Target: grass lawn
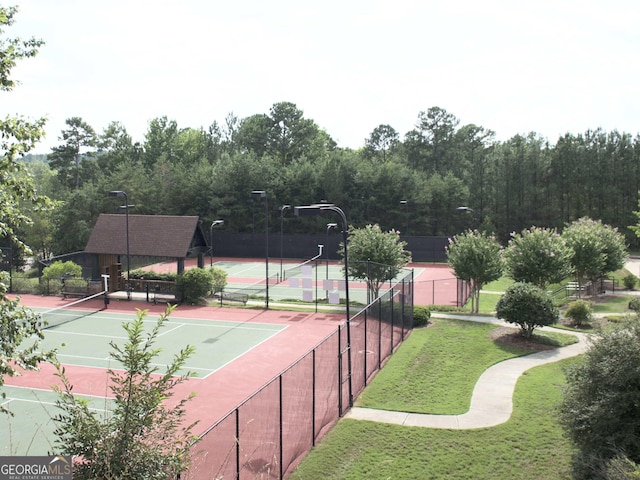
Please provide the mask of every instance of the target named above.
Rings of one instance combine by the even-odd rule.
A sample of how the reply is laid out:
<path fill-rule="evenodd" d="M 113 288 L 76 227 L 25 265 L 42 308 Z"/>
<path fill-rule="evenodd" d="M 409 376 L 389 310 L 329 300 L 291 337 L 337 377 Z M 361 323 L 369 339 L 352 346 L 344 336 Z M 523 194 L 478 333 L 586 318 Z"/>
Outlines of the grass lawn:
<path fill-rule="evenodd" d="M 529 369 L 518 381 L 514 398 L 514 413 L 508 422 L 497 427 L 469 430 L 451 430 L 409 427 L 346 419 L 342 419 L 310 453 L 290 476 L 290 480 L 323 479 L 392 479 L 396 480 L 433 479 L 536 479 L 555 480 L 570 478 L 571 447 L 556 420 L 554 409 L 561 399 L 561 389 L 565 382 L 562 367 L 575 359 Z M 506 350 L 486 337 L 489 330 L 495 326 L 437 319 L 431 327 L 415 330 L 398 350 L 358 400 L 358 404 L 380 408 L 404 403 L 414 407 L 412 411 L 427 411 L 431 413 L 461 413 L 469 405 L 471 389 L 480 372 L 499 359 L 517 355 L 522 352 Z M 416 375 L 415 382 L 401 378 Z M 413 396 L 426 397 L 416 402 Z"/>
<path fill-rule="evenodd" d="M 501 361 L 531 352 L 511 346 L 498 346 L 488 338 L 488 333 L 497 327 L 494 325 L 474 322 L 432 319 L 429 327 L 415 329 L 407 339 L 394 354 L 355 403 L 355 406 L 420 413 L 445 414 L 461 414 L 468 410 L 473 389 L 477 380 L 486 369 Z"/>

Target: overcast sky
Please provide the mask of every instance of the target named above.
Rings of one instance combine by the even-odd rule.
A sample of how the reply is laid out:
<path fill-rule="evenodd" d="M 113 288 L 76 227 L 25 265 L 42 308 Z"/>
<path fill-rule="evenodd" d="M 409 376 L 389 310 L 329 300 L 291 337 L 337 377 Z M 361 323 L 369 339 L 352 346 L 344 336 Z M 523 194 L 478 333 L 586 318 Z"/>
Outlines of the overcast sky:
<path fill-rule="evenodd" d="M 534 131 L 554 141 L 563 133 L 583 133 L 588 129 L 621 130 L 635 135 L 640 132 L 640 4 L 635 0 L 322 0 L 177 0 L 14 0 L 1 3 L 20 6 L 15 25 L 6 29 L 3 37 L 42 38 L 46 44 L 35 58 L 24 60 L 13 71 L 13 78 L 22 82 L 12 93 L 0 92 L 0 116 L 20 114 L 33 118 L 48 117 L 47 138 L 33 152 L 46 153 L 56 144 L 66 118 L 81 117 L 100 133 L 112 121 L 121 121 L 135 141 L 143 141 L 150 119 L 166 116 L 182 127 L 207 128 L 214 120 L 222 123 L 230 111 L 240 118 L 268 112 L 274 102 L 293 102 L 344 148 L 360 148 L 375 126 L 388 123 L 403 136 L 414 127 L 419 113 L 437 105 L 460 119 L 461 125 L 473 123 L 495 131 L 499 140 Z"/>

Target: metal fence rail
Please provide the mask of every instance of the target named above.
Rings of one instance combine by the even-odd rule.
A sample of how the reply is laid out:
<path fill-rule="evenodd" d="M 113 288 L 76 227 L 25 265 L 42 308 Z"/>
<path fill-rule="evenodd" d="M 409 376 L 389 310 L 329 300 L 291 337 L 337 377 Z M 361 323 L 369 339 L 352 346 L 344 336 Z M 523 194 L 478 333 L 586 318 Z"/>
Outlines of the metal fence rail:
<path fill-rule="evenodd" d="M 404 339 L 413 326 L 413 272 L 411 272 L 383 295 L 351 317 L 349 324 L 345 322 L 309 352 L 210 428 L 192 448 L 193 464 L 190 470 L 181 475 L 182 479 L 196 480 L 225 479 L 282 479 L 350 407 L 352 398 L 358 395 Z M 350 328 L 351 345 L 347 343 L 347 328 Z"/>

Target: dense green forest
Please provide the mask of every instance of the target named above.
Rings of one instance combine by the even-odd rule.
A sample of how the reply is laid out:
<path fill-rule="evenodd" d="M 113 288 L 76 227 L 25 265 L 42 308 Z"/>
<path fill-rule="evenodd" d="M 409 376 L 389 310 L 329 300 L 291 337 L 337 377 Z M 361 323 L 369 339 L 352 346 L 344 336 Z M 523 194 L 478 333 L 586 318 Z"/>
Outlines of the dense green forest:
<path fill-rule="evenodd" d="M 26 232 L 27 242 L 42 256 L 82 250 L 99 213 L 117 213 L 121 204 L 106 194 L 111 190 L 125 190 L 135 214 L 198 215 L 206 222 L 224 218 L 226 231 L 245 232 L 264 226 L 264 206 L 249 193 L 255 189 L 267 191 L 270 229 L 277 232 L 282 205 L 302 205 L 326 200 L 343 208 L 351 225 L 379 224 L 384 230 L 393 228 L 405 235 L 452 235 L 474 225 L 506 241 L 510 234 L 535 225 L 560 228 L 583 215 L 619 228 L 633 247 L 636 237 L 627 227 L 636 224 L 640 183 L 640 137 L 626 133 L 597 130 L 561 136 L 554 144 L 534 133 L 498 142 L 492 130 L 475 124 L 461 125 L 456 116 L 437 106 L 419 113 L 414 129 L 402 135 L 389 125 L 376 126 L 359 150 L 338 148 L 332 137 L 291 102 L 274 103 L 269 112 L 240 119 L 229 113 L 222 125 L 215 122 L 207 128 L 182 127 L 167 117 L 150 120 L 143 141 L 134 141 L 122 123 L 113 122 L 100 134 L 79 117 L 68 119 L 57 144 L 47 156 L 24 157 L 42 192 L 56 201 L 56 207 L 48 213 L 32 212 L 35 224 Z M 287 225 L 288 232 L 322 232 L 327 219 L 307 218 Z M 456 210 L 460 205 L 473 209 L 475 216 Z"/>

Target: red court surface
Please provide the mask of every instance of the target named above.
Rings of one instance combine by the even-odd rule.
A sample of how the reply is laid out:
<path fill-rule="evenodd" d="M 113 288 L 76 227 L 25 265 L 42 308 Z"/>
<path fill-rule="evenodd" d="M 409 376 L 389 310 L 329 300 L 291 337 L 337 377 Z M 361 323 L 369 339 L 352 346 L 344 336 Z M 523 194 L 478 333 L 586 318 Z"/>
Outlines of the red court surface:
<path fill-rule="evenodd" d="M 194 432 L 200 434 L 308 352 L 334 331 L 346 320 L 343 314 L 262 310 L 222 307 L 209 307 L 180 305 L 171 315 L 177 318 L 193 318 L 242 322 L 254 322 L 287 325 L 285 329 L 213 373 L 205 379 L 190 378 L 174 390 L 174 399 L 182 399 L 194 391 L 196 395 L 187 405 L 187 421 L 200 420 Z M 455 303 L 456 293 L 456 281 L 448 266 L 419 264 L 420 274 L 415 276 L 415 305 L 428 305 L 433 294 L 433 289 L 447 291 L 443 293 Z M 106 370 L 89 367 L 65 365 L 66 373 L 74 387 L 74 393 L 101 396 L 108 395 Z M 39 372 L 26 372 L 22 377 L 10 377 L 5 379 L 6 385 L 48 389 L 60 383 L 51 364 L 43 364 Z M 135 314 L 137 309 L 148 310 L 150 315 L 156 315 L 163 312 L 165 307 L 144 302 L 124 301 L 110 301 L 108 311 Z M 30 307 L 53 308 L 74 301 L 52 296 L 20 295 L 22 304 Z"/>
<path fill-rule="evenodd" d="M 414 305 L 456 305 L 457 297 L 457 281 L 452 269 L 447 264 L 415 263 L 410 263 L 405 268 L 412 269 L 416 272 L 414 279 Z M 177 269 L 177 262 L 166 262 L 152 265 L 148 268 L 158 273 L 175 273 Z M 224 261 L 235 262 L 262 262 L 264 259 L 246 258 L 215 257 L 214 262 Z M 231 283 L 244 283 L 251 284 L 256 282 L 255 278 L 245 278 L 229 276 L 227 280 Z M 185 259 L 185 269 L 197 267 L 197 258 Z M 350 284 L 357 288 L 366 288 L 365 282 L 350 281 Z M 284 263 L 290 265 L 297 265 L 300 261 L 284 259 Z M 336 266 L 337 262 L 333 261 L 329 263 Z"/>
<path fill-rule="evenodd" d="M 255 310 L 218 307 L 179 306 L 171 315 L 182 318 L 214 318 L 237 322 L 249 322 L 272 323 L 289 326 L 267 341 L 262 343 L 204 379 L 190 378 L 174 390 L 174 398 L 180 399 L 195 391 L 196 396 L 187 404 L 187 420 L 200 422 L 194 433 L 201 433 L 318 344 L 321 340 L 334 331 L 345 319 L 344 315 L 335 314 Z M 105 396 L 108 391 L 106 370 L 87 367 L 65 365 L 66 373 L 74 387 L 74 393 L 101 396 Z M 60 383 L 51 364 L 43 364 L 39 372 L 26 372 L 22 377 L 6 378 L 6 385 L 48 389 Z M 164 312 L 164 306 L 127 300 L 110 302 L 108 311 L 135 314 L 136 308 L 149 310 L 150 315 Z M 21 303 L 26 306 L 52 308 L 69 302 L 57 297 L 45 297 L 30 295 L 21 295 Z"/>

